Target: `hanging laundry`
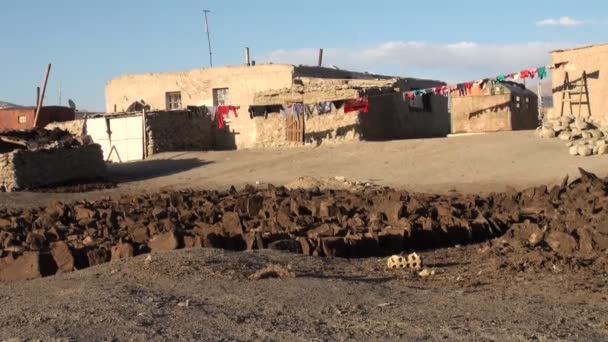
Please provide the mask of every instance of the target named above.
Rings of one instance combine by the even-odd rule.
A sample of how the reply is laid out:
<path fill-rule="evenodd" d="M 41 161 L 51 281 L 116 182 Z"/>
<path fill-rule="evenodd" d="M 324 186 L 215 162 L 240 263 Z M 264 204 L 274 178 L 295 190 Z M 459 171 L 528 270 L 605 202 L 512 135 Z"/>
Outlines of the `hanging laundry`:
<path fill-rule="evenodd" d="M 435 87 L 434 90 L 434 94 L 437 95 L 442 95 L 443 93 L 442 91 L 443 87 Z"/>
<path fill-rule="evenodd" d="M 460 96 L 465 96 L 466 94 L 466 89 L 464 84 L 457 84 L 457 89 Z"/>
<path fill-rule="evenodd" d="M 496 77 L 496 81 L 499 82 L 504 82 L 506 80 L 506 76 L 504 75 L 500 75 Z"/>
<path fill-rule="evenodd" d="M 537 69 L 537 71 L 538 77 L 542 80 L 548 76 L 547 69 L 546 67 L 541 67 Z"/>
<path fill-rule="evenodd" d="M 294 112 L 293 105 L 289 104 L 290 105 L 283 105 L 282 108 L 282 114 L 286 116 L 294 116 Z"/>
<path fill-rule="evenodd" d="M 407 100 L 411 100 L 415 99 L 416 95 L 412 92 L 405 92 L 405 96 Z"/>
<path fill-rule="evenodd" d="M 235 114 L 233 115 L 238 118 L 237 108 L 236 106 L 226 105 L 222 105 L 217 107 L 218 122 L 218 126 L 219 128 L 223 128 L 225 127 L 224 122 L 224 116 L 229 116 L 229 115 L 231 111 Z"/>
<path fill-rule="evenodd" d="M 520 78 L 522 79 L 526 79 L 530 77 L 530 74 L 528 70 L 522 70 L 519 75 Z"/>
<path fill-rule="evenodd" d="M 520 79 L 520 75 L 519 73 L 515 73 L 512 75 L 512 79 L 514 80 L 518 80 Z"/>
<path fill-rule="evenodd" d="M 469 82 L 467 82 L 463 85 L 465 86 L 466 94 L 471 95 L 472 95 L 471 87 L 471 83 Z"/>
<path fill-rule="evenodd" d="M 317 113 L 319 114 L 323 114 L 330 113 L 332 110 L 332 102 L 327 101 L 325 102 L 321 102 L 316 105 L 317 107 Z"/>
<path fill-rule="evenodd" d="M 529 78 L 534 79 L 536 77 L 537 73 L 537 69 L 533 68 L 531 69 L 527 69 L 527 70 L 529 77 Z"/>
<path fill-rule="evenodd" d="M 299 116 L 303 115 L 305 111 L 305 107 L 304 104 L 300 103 L 297 103 L 293 105 L 294 110 L 297 116 Z"/>
<path fill-rule="evenodd" d="M 356 111 L 358 111 L 362 113 L 367 113 L 369 110 L 369 102 L 368 98 L 358 98 L 357 100 L 353 100 L 349 101 L 346 102 L 344 108 L 344 113 L 350 113 Z"/>
<path fill-rule="evenodd" d="M 250 106 L 248 112 L 249 110 L 250 118 L 252 119 L 255 117 L 263 116 L 266 117 L 268 113 L 268 110 L 266 106 Z"/>

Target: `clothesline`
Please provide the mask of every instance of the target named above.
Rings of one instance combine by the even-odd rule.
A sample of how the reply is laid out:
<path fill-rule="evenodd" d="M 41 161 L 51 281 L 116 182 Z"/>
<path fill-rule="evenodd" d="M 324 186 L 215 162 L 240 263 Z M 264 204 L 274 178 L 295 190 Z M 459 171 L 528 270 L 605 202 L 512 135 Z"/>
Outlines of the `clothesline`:
<path fill-rule="evenodd" d="M 557 68 L 566 63 L 557 63 L 533 68 L 524 69 L 518 72 L 498 75 L 493 78 L 486 78 L 449 85 L 437 86 L 428 88 L 411 90 L 403 92 L 404 100 L 410 100 L 422 95 L 429 94 L 448 96 L 453 91 L 457 91 L 462 95 L 471 93 L 472 86 L 476 84 L 480 86 L 484 89 L 490 82 L 494 81 L 500 83 L 510 80 L 518 80 L 533 79 L 538 76 L 538 78 L 542 80 L 548 76 L 548 71 Z"/>

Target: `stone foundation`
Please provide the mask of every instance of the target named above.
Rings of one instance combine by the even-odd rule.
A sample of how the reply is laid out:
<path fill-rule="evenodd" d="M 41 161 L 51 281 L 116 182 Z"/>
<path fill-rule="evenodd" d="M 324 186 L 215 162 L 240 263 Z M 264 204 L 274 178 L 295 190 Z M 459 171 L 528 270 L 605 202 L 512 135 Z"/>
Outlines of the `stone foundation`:
<path fill-rule="evenodd" d="M 12 191 L 30 189 L 81 181 L 94 181 L 106 178 L 106 166 L 104 162 L 101 148 L 98 144 L 89 145 L 70 148 L 60 148 L 49 150 L 30 151 L 20 149 L 0 155 L 0 187 L 5 191 Z"/>

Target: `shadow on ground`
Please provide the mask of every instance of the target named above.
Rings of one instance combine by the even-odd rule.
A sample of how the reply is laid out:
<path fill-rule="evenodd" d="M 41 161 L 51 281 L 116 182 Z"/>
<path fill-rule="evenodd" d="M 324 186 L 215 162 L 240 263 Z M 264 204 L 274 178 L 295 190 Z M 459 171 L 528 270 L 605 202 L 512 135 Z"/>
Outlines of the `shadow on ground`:
<path fill-rule="evenodd" d="M 107 166 L 109 180 L 116 182 L 123 182 L 140 181 L 160 177 L 167 176 L 183 172 L 199 167 L 213 163 L 214 162 L 191 158 L 192 159 L 168 159 L 150 160 L 133 162 L 110 164 Z"/>

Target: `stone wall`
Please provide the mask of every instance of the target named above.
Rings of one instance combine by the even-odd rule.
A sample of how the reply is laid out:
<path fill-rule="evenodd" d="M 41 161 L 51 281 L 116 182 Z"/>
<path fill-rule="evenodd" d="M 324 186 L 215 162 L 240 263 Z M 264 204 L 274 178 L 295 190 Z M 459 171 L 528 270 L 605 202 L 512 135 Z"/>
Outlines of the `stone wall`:
<path fill-rule="evenodd" d="M 97 181 L 106 177 L 106 166 L 104 162 L 101 147 L 95 144 L 69 148 L 60 148 L 49 150 L 31 151 L 18 149 L 11 152 L 0 155 L 0 187 L 5 191 L 21 190 L 69 183 L 79 181 Z"/>
<path fill-rule="evenodd" d="M 587 81 L 589 94 L 590 114 L 587 105 L 582 105 L 580 116 L 585 118 L 590 115 L 593 121 L 602 125 L 608 125 L 608 83 L 608 44 L 556 51 L 551 53 L 551 63 L 558 63 L 567 62 L 569 63 L 557 69 L 552 71 L 553 105 L 552 110 L 548 112 L 549 119 L 557 118 L 561 116 L 564 77 L 567 71 L 571 82 L 581 78 L 583 72 L 587 72 Z M 578 117 L 578 105 L 574 105 L 572 114 L 569 105 L 566 103 L 564 107 L 564 116 L 574 115 Z M 573 95 L 576 100 L 578 101 L 578 95 Z"/>
<path fill-rule="evenodd" d="M 80 136 L 84 133 L 85 119 L 77 119 L 79 120 L 74 120 L 62 122 L 56 122 L 48 124 L 45 128 L 51 130 L 58 128 L 67 131 L 74 136 Z"/>
<path fill-rule="evenodd" d="M 214 124 L 209 115 L 194 113 L 187 111 L 170 111 L 168 112 L 155 112 L 146 114 L 146 147 L 148 155 L 164 152 L 177 151 L 202 151 L 211 150 L 215 148 L 214 129 Z"/>
<path fill-rule="evenodd" d="M 359 121 L 357 112 L 346 114 L 345 115 L 342 108 L 338 109 L 334 108 L 331 113 L 307 115 L 305 119 L 305 134 L 304 138 L 306 146 L 314 146 L 343 143 L 350 141 L 356 141 L 360 139 L 359 125 Z M 287 141 L 286 134 L 286 117 L 279 113 L 270 113 L 267 118 L 258 117 L 253 119 L 256 124 L 257 136 L 255 148 L 275 148 L 295 146 L 302 146 L 301 143 Z"/>

